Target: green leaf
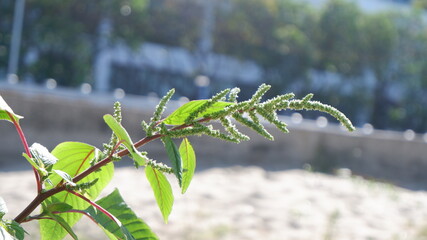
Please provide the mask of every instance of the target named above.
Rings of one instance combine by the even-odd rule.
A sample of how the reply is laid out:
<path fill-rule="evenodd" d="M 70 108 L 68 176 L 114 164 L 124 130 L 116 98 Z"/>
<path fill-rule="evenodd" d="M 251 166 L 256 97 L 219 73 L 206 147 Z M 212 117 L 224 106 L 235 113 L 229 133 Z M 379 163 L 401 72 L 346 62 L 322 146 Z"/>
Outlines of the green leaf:
<path fill-rule="evenodd" d="M 20 118 L 21 120 L 23 117 L 16 114 L 13 111 L 10 107 L 5 101 L 1 95 L 0 96 L 0 120 L 4 120 L 12 122 L 14 121 L 18 122 Z M 13 116 L 14 119 L 12 119 L 9 115 L 9 114 Z"/>
<path fill-rule="evenodd" d="M 57 202 L 47 205 L 46 210 L 49 212 L 63 212 L 71 210 L 73 207 L 70 205 L 66 203 L 58 202 Z"/>
<path fill-rule="evenodd" d="M 187 138 L 184 138 L 179 148 L 179 152 L 182 159 L 183 174 L 182 175 L 182 184 L 181 188 L 182 190 L 182 194 L 184 194 L 188 188 L 190 184 L 194 174 L 196 165 L 196 158 L 194 150 L 191 144 Z"/>
<path fill-rule="evenodd" d="M 65 142 L 58 145 L 52 152 L 53 155 L 58 158 L 58 162 L 53 167 L 54 170 L 59 170 L 65 172 L 72 178 L 85 170 L 91 166 L 91 161 L 99 150 L 92 146 L 84 143 L 76 142 Z M 108 184 L 113 177 L 114 167 L 111 162 L 99 170 L 82 179 L 81 182 L 91 182 L 98 178 L 98 181 L 90 188 L 85 190 L 87 194 L 91 196 L 92 199 L 96 199 L 100 193 Z M 61 240 L 67 233 L 59 223 L 51 220 L 40 220 L 41 234 L 42 239 L 51 240 Z M 72 206 L 75 210 L 84 210 L 89 207 L 90 204 L 78 197 L 67 192 L 61 192 L 48 199 L 50 204 L 62 202 Z M 83 216 L 78 213 L 63 213 L 58 215 L 62 217 L 71 227 Z M 49 177 L 54 187 L 64 179 L 56 174 L 51 174 Z"/>
<path fill-rule="evenodd" d="M 186 119 L 190 116 L 193 111 L 204 104 L 210 100 L 194 100 L 196 101 L 191 101 L 185 104 L 179 108 L 177 109 L 166 118 L 163 122 L 164 123 L 170 125 L 179 125 L 184 124 Z M 197 119 L 204 116 L 205 115 L 215 113 L 222 110 L 228 106 L 232 105 L 235 103 L 219 101 L 214 103 L 208 108 L 204 111 L 198 114 L 198 116 L 194 119 Z"/>
<path fill-rule="evenodd" d="M 23 240 L 25 236 L 25 231 L 21 226 L 20 224 L 12 220 L 4 221 L 0 220 L 0 239 L 5 240 Z"/>
<path fill-rule="evenodd" d="M 48 167 L 53 165 L 59 160 L 52 154 L 51 154 L 47 148 L 38 143 L 34 143 L 30 148 L 30 151 L 34 158 L 38 161 L 42 163 L 43 163 L 44 167 Z"/>
<path fill-rule="evenodd" d="M 0 221 L 2 218 L 8 211 L 6 204 L 3 198 L 0 197 Z"/>
<path fill-rule="evenodd" d="M 145 169 L 146 176 L 153 190 L 155 197 L 157 203 L 162 214 L 163 218 L 166 223 L 171 212 L 174 200 L 172 189 L 166 177 L 159 171 L 155 169 L 148 165 Z"/>
<path fill-rule="evenodd" d="M 24 152 L 22 156 L 37 170 L 38 170 L 39 174 L 43 177 L 47 176 L 49 174 L 47 170 L 43 167 L 39 166 L 38 163 L 35 162 L 34 158 L 31 158 L 25 153 Z"/>
<path fill-rule="evenodd" d="M 67 173 L 63 171 L 59 170 L 52 170 L 57 174 L 64 180 L 69 184 L 72 186 L 76 186 L 76 183 L 74 183 L 70 175 Z"/>
<path fill-rule="evenodd" d="M 136 149 L 129 135 L 123 126 L 118 122 L 115 119 L 112 115 L 108 114 L 105 114 L 103 118 L 107 125 L 109 126 L 119 139 L 121 141 L 123 141 L 123 143 L 129 151 L 136 164 L 137 168 L 139 166 L 145 165 L 147 159 Z"/>
<path fill-rule="evenodd" d="M 171 163 L 173 171 L 177 178 L 179 183 L 179 186 L 182 186 L 182 170 L 183 172 L 182 166 L 182 162 L 179 150 L 175 144 L 169 136 L 162 137 L 162 139 L 165 146 L 166 151 L 168 156 L 171 161 Z"/>
<path fill-rule="evenodd" d="M 25 236 L 25 233 L 29 234 L 22 228 L 22 226 L 20 224 L 15 221 L 9 221 L 8 224 L 9 232 L 13 232 L 15 239 L 19 240 L 23 240 Z"/>
<path fill-rule="evenodd" d="M 15 239 L 6 229 L 0 221 L 0 239 L 5 240 L 15 240 Z"/>
<path fill-rule="evenodd" d="M 65 220 L 60 216 L 56 214 L 49 214 L 49 215 L 53 220 L 55 222 L 59 224 L 73 239 L 78 240 L 78 238 L 76 234 L 74 232 L 71 227 L 66 220 Z M 50 221 L 52 221 L 51 219 Z"/>
<path fill-rule="evenodd" d="M 142 220 L 136 216 L 136 215 L 125 202 L 117 189 L 116 189 L 107 196 L 95 202 L 103 208 L 116 217 L 119 222 L 118 223 L 112 220 L 100 211 L 97 211 L 95 207 L 91 206 L 86 211 L 97 223 L 107 231 L 113 235 L 114 239 L 125 239 L 148 240 L 155 240 L 159 238 L 153 233 L 148 225 Z"/>

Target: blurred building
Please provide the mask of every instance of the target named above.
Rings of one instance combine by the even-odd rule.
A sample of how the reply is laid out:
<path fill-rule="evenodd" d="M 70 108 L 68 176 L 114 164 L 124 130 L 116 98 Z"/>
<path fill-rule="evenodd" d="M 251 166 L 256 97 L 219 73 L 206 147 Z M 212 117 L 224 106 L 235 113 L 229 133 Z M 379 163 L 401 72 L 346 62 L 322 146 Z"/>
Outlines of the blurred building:
<path fill-rule="evenodd" d="M 146 95 L 153 92 L 163 94 L 167 92 L 171 87 L 175 87 L 178 95 L 185 96 L 191 98 L 199 98 L 193 94 L 199 92 L 194 88 L 198 87 L 195 81 L 198 75 L 205 75 L 214 81 L 209 81 L 211 90 L 221 89 L 225 86 L 238 86 L 245 89 L 251 90 L 257 87 L 263 75 L 263 69 L 251 61 L 240 60 L 224 55 L 213 53 L 212 52 L 202 57 L 183 48 L 172 47 L 154 43 L 145 43 L 137 49 L 133 49 L 125 45 L 118 44 L 110 48 L 106 48 L 99 53 L 95 69 L 95 81 L 98 89 L 102 91 L 107 91 L 117 88 L 122 88 L 128 93 Z"/>

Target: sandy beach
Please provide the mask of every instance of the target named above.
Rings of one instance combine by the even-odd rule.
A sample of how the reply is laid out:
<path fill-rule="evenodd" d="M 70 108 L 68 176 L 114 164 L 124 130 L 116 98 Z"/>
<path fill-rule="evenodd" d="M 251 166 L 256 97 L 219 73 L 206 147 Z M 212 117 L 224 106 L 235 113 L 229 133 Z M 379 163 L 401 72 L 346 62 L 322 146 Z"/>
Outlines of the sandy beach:
<path fill-rule="evenodd" d="M 120 185 L 120 191 L 124 198 L 137 214 L 149 224 L 161 239 L 212 240 L 217 239 L 280 240 L 284 239 L 301 240 L 405 240 L 418 240 L 427 239 L 427 193 L 423 191 L 410 191 L 389 184 L 365 180 L 359 177 L 351 176 L 347 170 L 337 175 L 329 175 L 301 170 L 275 171 L 267 171 L 259 167 L 245 167 L 237 166 L 226 168 L 213 168 L 197 172 L 187 193 L 182 195 L 174 181 L 175 204 L 168 225 L 164 224 L 143 171 L 125 167 L 116 169 L 115 176 L 110 186 L 105 190 L 105 194 Z M 7 217 L 12 217 L 29 202 L 34 195 L 33 177 L 30 171 L 0 172 L 0 194 L 5 200 L 10 211 Z M 76 231 L 81 239 L 108 239 L 91 221 L 84 220 L 75 226 Z M 31 235 L 25 239 L 38 239 L 36 224 L 31 223 L 24 225 Z M 24 190 L 20 194 L 16 189 Z"/>

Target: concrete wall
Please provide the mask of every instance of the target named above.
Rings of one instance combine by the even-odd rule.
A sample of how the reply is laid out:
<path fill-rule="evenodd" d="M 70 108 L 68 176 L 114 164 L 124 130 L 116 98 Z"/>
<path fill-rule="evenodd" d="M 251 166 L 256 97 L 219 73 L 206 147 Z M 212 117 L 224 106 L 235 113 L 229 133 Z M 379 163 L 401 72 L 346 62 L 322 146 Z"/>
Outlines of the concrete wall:
<path fill-rule="evenodd" d="M 427 144 L 418 136 L 411 141 L 405 140 L 402 133 L 396 132 L 374 131 L 370 134 L 365 134 L 360 129 L 352 133 L 345 132 L 339 126 L 330 124 L 326 127 L 320 129 L 312 120 L 296 124 L 290 119 L 285 118 L 292 133 L 283 134 L 269 128 L 277 140 L 271 142 L 251 132 L 247 132 L 253 140 L 237 145 L 205 137 L 194 138 L 190 139 L 194 146 L 198 157 L 198 170 L 216 166 L 245 165 L 258 165 L 272 171 L 294 168 L 299 168 L 308 163 L 315 169 L 323 171 L 332 171 L 337 168 L 345 167 L 362 176 L 381 179 L 408 187 L 425 189 L 427 185 Z M 112 112 L 113 97 L 105 95 L 86 95 L 66 90 L 56 91 L 0 86 L 0 93 L 16 113 L 26 117 L 20 121 L 30 144 L 37 141 L 50 149 L 64 141 L 82 141 L 99 147 L 109 140 L 111 133 L 103 121 L 102 115 Z M 126 97 L 122 102 L 124 119 L 123 123 L 135 141 L 144 136 L 140 126 L 141 119 L 148 121 L 158 100 L 139 97 Z M 23 150 L 13 125 L 6 122 L 0 122 L 0 171 L 22 169 L 26 161 L 19 157 Z M 167 162 L 162 144 L 158 141 L 145 146 L 151 158 Z M 176 102 L 169 107 L 170 111 L 179 106 Z"/>

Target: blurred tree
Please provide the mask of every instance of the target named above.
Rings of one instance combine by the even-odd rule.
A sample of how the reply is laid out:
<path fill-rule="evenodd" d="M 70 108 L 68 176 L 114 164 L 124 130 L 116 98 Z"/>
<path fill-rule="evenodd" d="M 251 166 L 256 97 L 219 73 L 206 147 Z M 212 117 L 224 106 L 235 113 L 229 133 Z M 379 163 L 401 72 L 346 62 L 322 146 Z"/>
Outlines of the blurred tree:
<path fill-rule="evenodd" d="M 427 0 L 413 0 L 412 3 L 414 7 L 423 9 L 427 9 Z"/>
<path fill-rule="evenodd" d="M 108 19 L 109 37 L 107 41 L 112 42 L 119 41 L 137 48 L 143 41 L 150 41 L 168 45 L 185 47 L 191 49 L 196 45 L 197 41 L 201 15 L 200 4 L 190 0 L 173 1 L 169 0 L 155 1 L 143 0 L 139 1 L 121 0 L 98 1 L 92 0 L 85 1 L 67 0 L 63 1 L 41 0 L 27 0 L 23 47 L 28 52 L 30 51 L 36 55 L 36 60 L 31 62 L 24 71 L 30 72 L 37 82 L 41 82 L 48 78 L 55 78 L 59 84 L 67 86 L 74 86 L 86 81 L 90 81 L 91 67 L 98 50 L 98 46 L 101 36 L 101 26 Z"/>
<path fill-rule="evenodd" d="M 403 96 L 392 106 L 388 113 L 389 124 L 387 128 L 397 129 L 401 130 L 405 128 L 411 128 L 419 132 L 425 132 L 427 129 L 427 110 L 423 104 L 427 99 L 427 80 L 425 77 L 427 73 L 427 64 L 426 60 L 427 52 L 427 27 L 423 20 L 423 16 L 418 14 L 402 15 L 397 15 L 393 16 L 395 25 L 398 32 L 397 45 L 393 53 L 394 67 L 390 69 L 395 78 L 395 83 L 400 87 Z"/>
<path fill-rule="evenodd" d="M 372 69 L 376 79 L 373 91 L 371 122 L 376 128 L 385 128 L 388 124 L 388 119 L 387 114 L 393 102 L 388 93 L 392 82 L 396 80 L 392 69 L 395 65 L 394 53 L 396 49 L 398 33 L 390 15 L 384 14 L 376 14 L 374 15 L 366 15 L 363 22 L 363 31 L 361 34 L 364 45 L 363 54 L 364 52 L 365 67 Z"/>
<path fill-rule="evenodd" d="M 334 72 L 338 72 L 345 75 L 356 75 L 360 74 L 364 66 L 364 61 L 360 54 L 364 47 L 361 40 L 362 35 L 361 33 L 362 29 L 361 22 L 364 16 L 364 15 L 355 4 L 348 1 L 338 0 L 330 0 L 322 11 L 319 19 L 316 43 L 319 51 L 319 56 L 317 66 L 320 69 Z"/>
<path fill-rule="evenodd" d="M 11 37 L 12 23 L 13 19 L 14 5 L 14 1 L 9 1 L 0 1 L 0 77 L 4 74 L 5 76 L 7 65 L 8 67 L 9 48 Z"/>
<path fill-rule="evenodd" d="M 266 75 L 267 81 L 275 86 L 274 91 L 279 92 L 283 91 L 293 82 L 303 77 L 311 65 L 315 50 L 309 36 L 310 30 L 314 28 L 315 22 L 313 14 L 306 5 L 301 4 L 286 0 L 269 0 L 265 1 L 251 0 L 223 0 L 219 6 L 218 16 L 216 26 L 214 51 L 218 52 L 238 57 L 238 58 L 254 60 L 266 70 Z"/>
<path fill-rule="evenodd" d="M 157 0 L 155 1 L 151 1 L 147 12 L 146 20 L 140 28 L 145 32 L 144 36 L 148 42 L 149 41 L 171 46 L 183 47 L 188 49 L 195 50 L 199 36 L 201 21 L 203 12 L 202 7 L 199 1 L 189 0 Z"/>
<path fill-rule="evenodd" d="M 75 86 L 85 81 L 90 81 L 91 67 L 97 52 L 97 46 L 100 36 L 100 24 L 104 18 L 111 19 L 111 41 L 120 40 L 130 44 L 142 41 L 144 32 L 135 30 L 145 23 L 147 1 L 130 1 L 114 0 L 98 2 L 93 0 L 83 1 L 67 0 L 63 1 L 39 0 L 27 0 L 24 27 L 23 48 L 35 54 L 37 58 L 28 64 L 28 70 L 38 83 L 47 78 L 55 78 L 60 85 Z"/>
<path fill-rule="evenodd" d="M 364 13 L 355 4 L 342 0 L 329 0 L 322 9 L 315 9 L 308 5 L 292 0 L 216 0 L 215 5 L 214 52 L 254 61 L 264 68 L 265 74 L 263 81 L 267 81 L 274 86 L 271 95 L 294 90 L 298 95 L 315 91 L 318 99 L 328 102 L 341 108 L 353 119 L 372 122 L 375 127 L 396 129 L 413 128 L 419 131 L 427 131 L 427 111 L 421 104 L 427 100 L 427 60 L 427 25 L 422 19 L 421 11 L 417 14 L 404 14 Z M 55 78 L 60 85 L 74 86 L 91 81 L 92 64 L 99 50 L 99 43 L 106 39 L 107 45 L 119 42 L 136 48 L 144 41 L 197 50 L 203 16 L 203 7 L 200 0 L 149 0 L 133 1 L 129 0 L 87 1 L 69 0 L 60 1 L 48 0 L 26 0 L 22 57 L 21 61 L 27 68 L 21 68 L 21 73 L 31 74 L 37 82 L 42 82 L 47 78 Z M 6 66 L 13 14 L 13 0 L 0 1 L 0 66 Z M 318 72 L 334 72 L 338 78 L 339 85 L 322 87 L 323 83 L 315 83 L 322 89 L 314 89 L 307 72 L 314 69 Z M 372 72 L 376 79 L 373 86 L 364 80 L 366 72 Z M 425 0 L 416 0 L 413 4 L 425 9 Z M 107 34 L 102 36 L 102 29 L 107 21 Z M 0 67 L 0 76 L 4 68 Z"/>

